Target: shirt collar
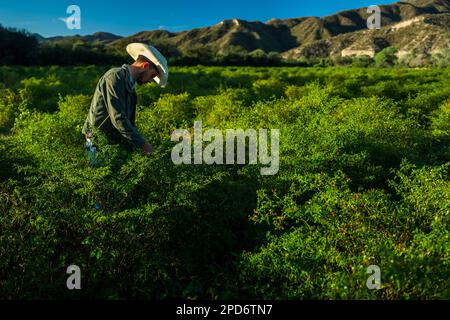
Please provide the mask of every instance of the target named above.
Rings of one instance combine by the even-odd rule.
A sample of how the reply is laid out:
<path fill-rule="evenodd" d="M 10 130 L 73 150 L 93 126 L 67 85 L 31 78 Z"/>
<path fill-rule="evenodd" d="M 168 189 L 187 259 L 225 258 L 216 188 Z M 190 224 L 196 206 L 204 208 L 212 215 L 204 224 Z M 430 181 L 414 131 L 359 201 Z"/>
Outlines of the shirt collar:
<path fill-rule="evenodd" d="M 135 86 L 135 82 L 132 76 L 131 69 L 129 65 L 127 67 L 130 75 L 130 79 L 131 89 L 134 90 Z"/>

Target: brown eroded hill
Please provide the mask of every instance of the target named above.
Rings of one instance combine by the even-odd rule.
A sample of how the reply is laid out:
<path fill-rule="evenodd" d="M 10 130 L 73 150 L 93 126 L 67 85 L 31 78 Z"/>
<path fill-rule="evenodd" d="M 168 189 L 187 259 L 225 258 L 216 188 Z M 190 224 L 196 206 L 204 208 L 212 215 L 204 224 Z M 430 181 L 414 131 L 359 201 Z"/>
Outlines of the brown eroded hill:
<path fill-rule="evenodd" d="M 209 52 L 213 54 L 225 54 L 238 51 L 249 52 L 259 49 L 267 53 L 272 52 L 282 53 L 282 57 L 295 59 L 301 57 L 322 57 L 340 55 L 364 54 L 371 55 L 378 50 L 390 45 L 396 45 L 403 51 L 432 51 L 447 47 L 449 43 L 448 31 L 450 27 L 447 16 L 450 11 L 450 0 L 409 0 L 388 5 L 380 6 L 382 17 L 380 30 L 368 30 L 366 21 L 370 15 L 365 8 L 344 11 L 325 17 L 309 17 L 286 19 L 271 19 L 265 23 L 256 21 L 247 21 L 236 19 L 222 21 L 212 26 L 177 32 L 170 32 L 165 30 L 143 31 L 127 37 L 121 37 L 102 32 L 87 36 L 57 37 L 39 40 L 52 43 L 83 41 L 89 43 L 99 42 L 122 51 L 128 43 L 135 42 L 151 43 L 160 47 L 167 53 L 173 54 L 188 55 L 193 52 Z"/>

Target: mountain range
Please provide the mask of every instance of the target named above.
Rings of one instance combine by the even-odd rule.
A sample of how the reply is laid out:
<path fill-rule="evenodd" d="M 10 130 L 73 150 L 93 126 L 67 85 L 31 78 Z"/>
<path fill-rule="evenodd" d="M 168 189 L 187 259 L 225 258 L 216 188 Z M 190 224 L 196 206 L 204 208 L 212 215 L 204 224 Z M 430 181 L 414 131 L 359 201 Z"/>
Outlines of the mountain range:
<path fill-rule="evenodd" d="M 275 52 L 285 59 L 296 59 L 302 57 L 319 57 L 365 55 L 372 56 L 385 47 L 397 46 L 399 55 L 416 54 L 428 54 L 450 48 L 450 0 L 409 0 L 381 6 L 381 29 L 368 30 L 367 20 L 371 13 L 367 13 L 367 8 L 348 10 L 324 17 L 304 17 L 280 20 L 274 19 L 264 22 L 235 19 L 222 21 L 212 26 L 177 32 L 171 32 L 164 30 L 143 31 L 127 37 L 122 37 L 106 32 L 98 32 L 93 35 L 45 38 L 35 33 L 35 37 L 42 43 L 59 43 L 82 42 L 92 44 L 98 43 L 122 51 L 128 43 L 135 42 L 150 43 L 183 54 L 205 51 L 215 54 L 225 54 L 237 51 L 251 52 L 259 49 L 266 53 Z"/>

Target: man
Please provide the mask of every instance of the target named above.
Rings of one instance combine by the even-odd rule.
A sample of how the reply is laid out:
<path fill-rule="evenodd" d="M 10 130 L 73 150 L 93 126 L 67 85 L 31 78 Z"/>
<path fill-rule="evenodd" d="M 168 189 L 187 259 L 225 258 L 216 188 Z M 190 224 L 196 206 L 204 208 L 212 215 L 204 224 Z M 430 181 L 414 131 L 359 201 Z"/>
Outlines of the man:
<path fill-rule="evenodd" d="M 168 67 L 167 62 L 163 55 L 155 48 L 141 43 L 133 43 L 128 45 L 126 49 L 135 61 L 132 65 L 125 64 L 121 67 L 111 69 L 104 74 L 98 82 L 82 132 L 86 137 L 86 145 L 90 153 L 91 163 L 95 164 L 96 149 L 93 145 L 93 137 L 92 128 L 95 127 L 101 130 L 111 142 L 120 143 L 130 150 L 137 149 L 141 149 L 145 155 L 150 155 L 153 151 L 153 147 L 141 134 L 135 126 L 135 122 L 137 98 L 135 91 L 135 83 L 142 85 L 154 81 L 162 87 L 166 86 L 168 78 Z"/>

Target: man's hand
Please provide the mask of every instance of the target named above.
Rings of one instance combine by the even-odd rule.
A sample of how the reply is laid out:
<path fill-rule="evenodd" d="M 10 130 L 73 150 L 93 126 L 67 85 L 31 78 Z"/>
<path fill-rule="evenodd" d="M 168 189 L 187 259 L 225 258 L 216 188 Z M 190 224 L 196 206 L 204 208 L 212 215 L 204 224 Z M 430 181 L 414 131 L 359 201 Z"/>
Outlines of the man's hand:
<path fill-rule="evenodd" d="M 150 143 L 146 142 L 142 147 L 143 153 L 146 155 L 151 155 L 153 152 L 153 147 Z"/>

